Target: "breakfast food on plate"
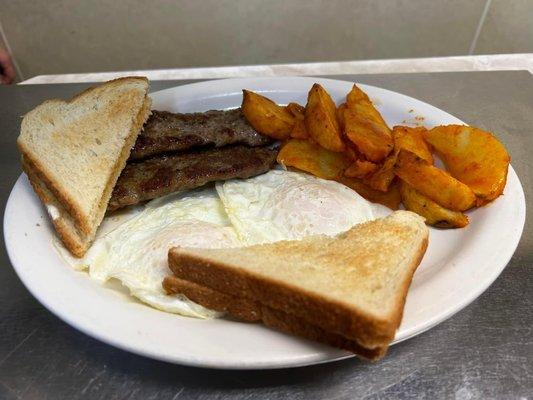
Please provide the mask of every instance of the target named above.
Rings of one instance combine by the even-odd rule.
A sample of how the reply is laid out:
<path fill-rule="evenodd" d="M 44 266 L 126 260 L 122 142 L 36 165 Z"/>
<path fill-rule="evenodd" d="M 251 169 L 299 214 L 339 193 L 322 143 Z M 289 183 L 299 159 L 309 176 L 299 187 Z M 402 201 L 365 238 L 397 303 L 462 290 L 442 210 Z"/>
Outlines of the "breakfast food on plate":
<path fill-rule="evenodd" d="M 113 191 L 108 207 L 109 212 L 123 207 L 159 197 L 181 190 L 193 189 L 214 181 L 235 178 L 246 178 L 266 172 L 274 166 L 278 148 L 271 145 L 273 141 L 266 136 L 259 134 L 246 120 L 240 108 L 226 111 L 213 110 L 202 113 L 178 114 L 168 112 L 154 111 L 146 123 L 132 150 L 132 154 Z"/>
<path fill-rule="evenodd" d="M 457 125 L 449 125 L 436 127 L 430 130 L 427 136 L 427 140 L 433 147 L 444 163 L 447 169 L 452 176 L 469 186 L 477 196 L 477 205 L 486 204 L 501 195 L 505 186 L 510 158 L 502 143 L 489 133 L 473 127 Z"/>
<path fill-rule="evenodd" d="M 401 197 L 406 209 L 413 211 L 425 218 L 427 224 L 445 228 L 461 228 L 469 224 L 468 217 L 461 212 L 447 209 L 423 195 L 406 182 L 402 181 L 400 184 L 400 189 Z"/>
<path fill-rule="evenodd" d="M 472 127 L 452 125 L 431 128 L 396 126 L 391 130 L 367 94 L 355 85 L 338 107 L 323 86 L 316 84 L 310 89 L 306 106 L 294 103 L 282 106 L 259 94 L 244 89 L 242 108 L 185 114 L 151 110 L 147 78 L 129 77 L 108 82 L 85 91 L 68 102 L 52 99 L 25 115 L 18 141 L 24 171 L 47 210 L 61 240 L 53 243 L 67 263 L 102 283 L 115 278 L 138 300 L 162 311 L 201 318 L 216 318 L 226 313 L 244 321 L 259 322 L 282 331 L 342 348 L 369 359 L 383 357 L 400 323 L 410 281 L 427 248 L 428 229 L 424 223 L 447 228 L 465 227 L 469 221 L 463 211 L 490 202 L 503 193 L 510 159 L 502 144 L 489 133 Z M 434 166 L 433 150 L 443 160 L 447 171 Z M 402 202 L 409 212 L 397 210 Z"/>
<path fill-rule="evenodd" d="M 422 127 L 415 127 L 395 126 L 392 131 L 394 146 L 393 150 L 382 163 L 380 167 L 368 178 L 368 182 L 369 186 L 376 190 L 387 192 L 395 177 L 395 167 L 400 149 L 408 150 L 412 152 L 433 165 L 433 157 L 428 145 L 424 140 L 424 136 L 428 131 Z"/>
<path fill-rule="evenodd" d="M 425 217 L 428 224 L 444 228 L 460 228 L 468 225 L 469 219 L 461 212 L 476 206 L 485 205 L 502 194 L 505 186 L 510 158 L 503 145 L 492 134 L 473 127 L 457 125 L 438 126 L 428 131 L 425 127 L 395 126 L 392 131 L 370 99 L 356 84 L 346 96 L 346 102 L 336 107 L 326 90 L 316 83 L 310 90 L 305 110 L 294 102 L 285 107 L 297 121 L 301 120 L 301 114 L 305 114 L 305 126 L 301 129 L 296 121 L 291 132 L 281 137 L 272 135 L 266 130 L 259 132 L 283 141 L 277 159 L 281 165 L 301 170 L 322 178 L 338 181 L 353 189 L 367 199 L 397 209 L 402 201 L 406 209 L 416 212 Z M 433 149 L 445 164 L 446 170 L 434 167 Z M 261 110 L 249 103 L 254 112 L 254 119 L 267 122 L 266 115 L 261 116 Z M 282 108 L 264 97 L 256 94 L 272 108 Z M 248 99 L 252 97 L 252 92 L 246 91 Z"/>
<path fill-rule="evenodd" d="M 363 179 L 370 176 L 375 177 L 378 169 L 378 165 L 372 162 L 366 160 L 360 159 L 355 159 L 349 167 L 344 170 L 344 174 L 346 177 Z"/>
<path fill-rule="evenodd" d="M 347 96 L 346 107 L 342 113 L 344 120 L 343 124 L 346 136 L 369 161 L 376 162 L 382 161 L 393 149 L 393 141 L 391 132 L 385 121 L 364 92 L 355 85 Z"/>
<path fill-rule="evenodd" d="M 309 140 L 293 139 L 289 139 L 284 144 L 278 154 L 277 159 L 278 163 L 286 167 L 294 166 L 303 171 L 308 172 L 318 177 L 325 179 L 334 179 L 341 175 L 350 163 L 349 158 L 343 153 L 335 152 L 328 150 Z"/>
<path fill-rule="evenodd" d="M 155 111 L 149 119 L 151 99 L 147 96 L 149 86 L 147 78 L 129 77 L 108 82 L 85 91 L 69 101 L 55 100 L 47 101 L 28 113 L 23 120 L 17 144 L 22 154 L 22 165 L 35 191 L 45 205 L 56 230 L 69 251 L 77 257 L 83 256 L 92 243 L 105 212 L 159 197 L 180 190 L 195 188 L 220 179 L 245 178 L 266 172 L 274 166 L 277 151 L 271 140 L 255 131 L 245 119 L 240 109 L 225 111 L 209 111 L 204 113 L 178 114 Z"/>
<path fill-rule="evenodd" d="M 169 266 L 178 281 L 171 277 L 165 278 L 164 287 L 170 293 L 186 293 L 193 299 L 219 311 L 230 312 L 240 304 L 251 317 L 273 327 L 347 349 L 373 359 L 383 356 L 400 323 L 406 296 L 413 274 L 420 262 L 427 246 L 428 230 L 421 217 L 406 211 L 397 211 L 388 217 L 361 224 L 335 237 L 315 236 L 293 241 L 283 241 L 234 249 L 199 249 L 178 247 L 169 250 Z M 196 291 L 195 286 L 186 287 L 178 280 L 187 281 L 205 288 Z M 214 294 L 212 298 L 205 298 L 208 293 Z M 233 315 L 239 317 L 240 313 L 234 311 Z"/>
<path fill-rule="evenodd" d="M 209 146 L 217 148 L 230 145 L 239 144 L 253 147 L 267 145 L 273 142 L 268 137 L 260 134 L 252 128 L 245 118 L 240 108 L 229 110 L 211 110 L 206 112 L 190 113 L 181 114 L 154 110 L 145 124 L 131 152 L 130 160 L 137 160 L 178 151 L 182 152 L 194 148 Z"/>
<path fill-rule="evenodd" d="M 131 77 L 111 81 L 83 92 L 69 101 L 49 100 L 27 113 L 22 120 L 21 131 L 17 144 L 22 156 L 22 164 L 36 193 L 45 205 L 57 232 L 68 249 L 77 256 L 83 255 L 89 247 L 104 216 L 111 193 L 121 171 L 125 165 L 131 149 L 150 111 L 150 100 L 147 94 L 149 85 L 147 78 Z"/>
<path fill-rule="evenodd" d="M 272 138 L 280 140 L 288 138 L 295 123 L 295 119 L 291 112 L 285 108 L 278 105 L 265 97 L 250 91 L 243 90 L 243 94 L 242 111 L 250 125 L 260 133 Z"/>
<path fill-rule="evenodd" d="M 295 118 L 293 127 L 290 134 L 290 138 L 301 139 L 305 139 L 309 138 L 309 134 L 306 127 L 305 122 L 305 109 L 306 108 L 295 102 L 287 104 L 286 108 Z"/>
<path fill-rule="evenodd" d="M 165 311 L 194 317 L 211 318 L 219 314 L 193 303 L 182 296 L 169 296 L 164 293 L 161 284 L 163 278 L 171 273 L 167 264 L 168 249 L 174 246 L 209 248 L 230 248 L 282 240 L 301 238 L 310 235 L 323 234 L 334 235 L 344 231 L 359 223 L 390 214 L 387 209 L 370 203 L 363 199 L 355 192 L 337 182 L 324 180 L 306 174 L 273 169 L 268 173 L 247 179 L 235 179 L 217 183 L 217 188 L 210 187 L 177 193 L 148 202 L 144 207 L 130 208 L 105 218 L 93 245 L 83 258 L 73 258 L 56 243 L 57 247 L 65 260 L 76 269 L 88 271 L 91 277 L 103 282 L 113 278 L 118 280 L 137 298 L 147 304 Z"/>
<path fill-rule="evenodd" d="M 133 210 L 119 216 L 111 228 L 99 232 L 93 245 L 82 259 L 69 257 L 68 253 L 60 250 L 64 259 L 77 270 L 87 270 L 91 277 L 101 282 L 105 282 L 113 278 L 119 280 L 130 292 L 133 296 L 157 309 L 178 314 L 203 318 L 217 317 L 217 313 L 202 307 L 181 296 L 167 296 L 160 285 L 164 277 L 170 274 L 167 264 L 168 249 L 177 245 L 206 248 L 233 247 L 242 245 L 225 212 L 224 207 L 213 187 L 169 195 L 152 201 L 138 211 Z"/>
<path fill-rule="evenodd" d="M 276 161 L 277 149 L 263 146 L 257 147 L 250 147 L 242 145 L 235 145 L 209 149 L 156 157 L 137 162 L 128 163 L 119 178 L 114 189 L 108 207 L 109 211 L 166 195 L 179 190 L 191 189 L 205 185 L 206 183 L 234 178 L 246 178 L 267 172 L 274 166 Z"/>
<path fill-rule="evenodd" d="M 375 360 L 383 356 L 386 351 L 386 347 L 366 348 L 358 344 L 356 340 L 351 340 L 339 334 L 327 331 L 315 325 L 308 323 L 304 319 L 264 305 L 260 302 L 223 293 L 171 275 L 163 282 L 169 294 L 177 293 L 182 294 L 210 309 L 217 309 L 245 322 L 261 322 L 265 325 L 293 335 L 320 342 L 349 351 L 369 360 Z"/>
<path fill-rule="evenodd" d="M 330 96 L 321 85 L 315 83 L 309 92 L 307 104 L 305 108 L 305 125 L 310 137 L 319 145 L 328 150 L 337 152 L 341 152 L 345 149 L 345 145 L 341 137 L 341 132 L 337 117 L 337 112 L 335 104 Z"/>
<path fill-rule="evenodd" d="M 435 162 L 429 145 L 427 141 L 428 131 L 425 127 L 420 127 L 394 126 L 392 133 L 394 140 L 394 152 L 396 157 L 401 149 L 410 151 L 431 164 Z"/>
<path fill-rule="evenodd" d="M 423 194 L 449 210 L 464 211 L 474 206 L 476 200 L 474 192 L 466 185 L 453 177 L 444 171 L 432 165 L 427 161 L 407 150 L 401 150 L 398 155 L 395 167 L 395 171 L 396 175 Z"/>
<path fill-rule="evenodd" d="M 245 180 L 231 180 L 217 183 L 216 188 L 228 216 L 241 241 L 247 245 L 302 238 L 318 234 L 335 235 L 361 223 L 390 214 L 390 209 L 368 202 L 352 190 L 337 182 L 320 179 L 307 174 L 278 170 L 273 170 L 267 173 Z"/>
<path fill-rule="evenodd" d="M 378 204 L 382 204 L 392 210 L 398 210 L 402 200 L 399 188 L 398 181 L 394 181 L 389 187 L 388 191 L 385 192 L 374 189 L 369 186 L 367 182 L 361 179 L 351 178 L 345 176 L 341 176 L 338 181 L 351 188 L 361 195 L 361 196 L 370 201 Z"/>

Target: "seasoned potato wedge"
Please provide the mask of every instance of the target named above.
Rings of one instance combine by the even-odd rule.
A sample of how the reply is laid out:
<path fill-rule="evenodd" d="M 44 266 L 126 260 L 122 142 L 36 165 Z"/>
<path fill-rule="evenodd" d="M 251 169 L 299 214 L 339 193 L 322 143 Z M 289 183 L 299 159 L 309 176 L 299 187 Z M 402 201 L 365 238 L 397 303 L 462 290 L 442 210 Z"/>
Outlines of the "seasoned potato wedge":
<path fill-rule="evenodd" d="M 318 177 L 325 179 L 336 179 L 341 176 L 344 171 L 349 165 L 350 161 L 344 153 L 332 152 L 308 140 L 290 139 L 283 144 L 277 157 L 277 162 L 287 167 L 294 167 L 300 170 L 308 172 Z"/>
<path fill-rule="evenodd" d="M 398 185 L 396 181 L 392 183 L 387 192 L 378 191 L 373 189 L 362 180 L 355 178 L 349 178 L 343 175 L 338 181 L 354 190 L 364 198 L 372 202 L 379 203 L 388 207 L 393 210 L 397 210 L 401 201 L 401 197 Z"/>
<path fill-rule="evenodd" d="M 400 190 L 402 201 L 406 209 L 414 212 L 424 217 L 427 224 L 443 228 L 461 228 L 466 226 L 469 222 L 468 217 L 461 212 L 449 210 L 441 206 L 423 195 L 411 186 L 405 182 L 401 181 L 400 184 Z"/>
<path fill-rule="evenodd" d="M 344 153 L 353 161 L 358 160 L 362 158 L 361 154 L 358 151 L 353 144 L 349 143 L 345 143 L 346 147 Z"/>
<path fill-rule="evenodd" d="M 393 150 L 393 140 L 391 132 L 378 110 L 374 106 L 366 94 L 355 85 L 347 96 L 347 107 L 341 113 L 344 117 L 344 130 L 346 135 L 357 147 L 360 152 L 369 160 L 375 162 L 380 162 Z"/>
<path fill-rule="evenodd" d="M 290 102 L 286 107 L 286 108 L 293 116 L 297 118 L 302 119 L 305 117 L 305 107 L 297 103 L 293 102 Z"/>
<path fill-rule="evenodd" d="M 311 138 L 324 148 L 336 152 L 340 152 L 344 151 L 345 147 L 336 115 L 337 111 L 335 104 L 330 96 L 322 86 L 318 84 L 314 84 L 308 95 L 308 100 L 305 113 L 305 124 L 308 132 Z"/>
<path fill-rule="evenodd" d="M 337 121 L 338 121 L 341 132 L 344 132 L 345 128 L 344 121 L 344 111 L 346 110 L 347 106 L 347 104 L 346 103 L 342 103 L 337 109 L 337 114 L 336 112 L 337 117 Z"/>
<path fill-rule="evenodd" d="M 354 110 L 359 114 L 366 119 L 372 120 L 378 124 L 384 126 L 388 132 L 390 137 L 390 130 L 379 112 L 375 107 L 367 95 L 360 88 L 353 84 L 352 90 L 348 94 L 346 103 L 348 108 Z"/>
<path fill-rule="evenodd" d="M 289 137 L 295 123 L 295 117 L 284 107 L 278 105 L 269 99 L 263 96 L 248 90 L 243 90 L 243 95 L 242 110 L 246 119 L 257 132 L 275 139 L 283 140 Z"/>
<path fill-rule="evenodd" d="M 309 134 L 306 127 L 303 119 L 296 119 L 295 123 L 291 132 L 290 135 L 291 138 L 300 139 L 307 139 L 309 138 Z"/>
<path fill-rule="evenodd" d="M 414 153 L 419 157 L 424 159 L 431 164 L 434 162 L 432 153 L 425 139 L 427 137 L 428 131 L 426 128 L 422 127 L 395 126 L 392 132 L 395 150 L 404 149 L 408 150 Z"/>
<path fill-rule="evenodd" d="M 348 93 L 346 97 L 346 101 L 349 106 L 354 106 L 358 104 L 365 103 L 371 103 L 371 101 L 367 94 L 363 91 L 356 85 L 354 84 L 350 92 Z M 381 118 L 381 116 L 378 111 L 379 118 Z"/>
<path fill-rule="evenodd" d="M 357 159 L 344 171 L 345 176 L 355 178 L 360 178 L 360 179 L 368 177 L 376 171 L 378 167 L 378 165 L 369 161 Z"/>
<path fill-rule="evenodd" d="M 376 190 L 384 192 L 388 191 L 390 185 L 395 177 L 395 173 L 394 168 L 396 163 L 398 151 L 394 150 L 395 151 L 386 157 L 382 164 L 381 163 L 373 175 L 369 178 L 368 182 L 369 186 Z"/>
<path fill-rule="evenodd" d="M 426 139 L 433 147 L 444 163 L 450 174 L 470 187 L 476 195 L 478 205 L 486 204 L 501 195 L 505 187 L 510 157 L 502 143 L 490 133 L 474 127 L 457 125 L 438 126 L 429 131 Z"/>
<path fill-rule="evenodd" d="M 419 157 L 415 154 L 407 150 L 400 150 L 395 166 L 395 174 L 412 186 L 421 193 L 443 207 L 455 211 L 463 211 L 468 209 L 475 205 L 476 197 L 474 193 L 468 186 L 454 178 L 446 172 L 433 166 L 427 161 Z"/>
<path fill-rule="evenodd" d="M 306 128 L 304 120 L 305 118 L 305 108 L 297 103 L 289 103 L 286 108 L 295 118 L 295 123 L 290 134 L 290 138 L 301 139 L 305 139 L 310 138 Z"/>
<path fill-rule="evenodd" d="M 344 118 L 344 125 L 345 133 L 348 138 L 368 160 L 375 162 L 380 162 L 390 153 L 393 148 L 393 140 L 387 127 L 376 122 L 370 119 L 365 118 L 348 106 L 343 112 Z"/>
<path fill-rule="evenodd" d="M 428 133 L 424 127 L 418 127 L 394 126 L 392 133 L 394 144 L 394 150 L 387 157 L 376 172 L 369 181 L 369 185 L 376 190 L 387 191 L 390 184 L 395 176 L 394 167 L 398 154 L 401 149 L 405 149 L 410 151 L 422 158 L 433 164 L 433 157 L 428 145 L 424 140 L 424 136 Z"/>

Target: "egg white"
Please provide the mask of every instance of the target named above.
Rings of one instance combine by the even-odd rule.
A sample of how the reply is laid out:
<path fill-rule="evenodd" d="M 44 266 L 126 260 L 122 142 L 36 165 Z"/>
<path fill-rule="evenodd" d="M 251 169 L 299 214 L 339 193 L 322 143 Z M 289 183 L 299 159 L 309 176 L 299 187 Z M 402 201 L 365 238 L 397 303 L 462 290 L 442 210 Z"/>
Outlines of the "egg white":
<path fill-rule="evenodd" d="M 374 207 L 353 190 L 337 182 L 320 179 L 309 174 L 279 170 L 273 170 L 265 174 L 248 179 L 236 179 L 217 183 L 216 188 L 230 220 L 242 241 L 248 245 L 286 240 L 300 239 L 310 235 L 325 234 L 331 236 L 347 230 L 357 224 L 371 220 L 389 213 L 385 207 Z"/>
<path fill-rule="evenodd" d="M 85 256 L 80 259 L 73 257 L 57 240 L 53 243 L 66 261 L 75 269 L 88 271 L 90 277 L 103 283 L 115 278 L 128 289 L 131 295 L 150 306 L 168 312 L 203 318 L 219 317 L 219 313 L 205 308 L 179 295 L 167 295 L 162 288 L 162 280 L 171 273 L 167 263 L 168 251 L 173 246 L 211 248 L 226 248 L 285 240 L 298 239 L 311 235 L 320 234 L 334 235 L 350 228 L 356 224 L 389 214 L 390 210 L 383 206 L 371 204 L 349 188 L 336 182 L 320 179 L 308 174 L 278 170 L 274 170 L 251 179 L 238 179 L 218 183 L 215 188 L 207 188 L 173 194 L 152 201 L 143 206 L 130 207 L 106 217 L 99 229 L 95 241 Z"/>
<path fill-rule="evenodd" d="M 219 314 L 190 301 L 185 296 L 168 296 L 161 287 L 164 277 L 171 274 L 167 263 L 168 250 L 175 246 L 212 248 L 233 247 L 241 245 L 218 197 L 213 188 L 170 195 L 153 201 L 147 204 L 142 211 L 135 211 L 133 216 L 122 217 L 125 222 L 110 228 L 104 234 L 100 234 L 87 254 L 83 259 L 68 258 L 68 262 L 78 269 L 88 269 L 90 277 L 104 282 L 112 278 L 117 279 L 128 288 L 131 294 L 143 302 L 161 310 L 184 315 L 207 318 L 215 317 Z M 108 220 L 115 217 L 106 217 L 104 228 L 112 223 Z"/>

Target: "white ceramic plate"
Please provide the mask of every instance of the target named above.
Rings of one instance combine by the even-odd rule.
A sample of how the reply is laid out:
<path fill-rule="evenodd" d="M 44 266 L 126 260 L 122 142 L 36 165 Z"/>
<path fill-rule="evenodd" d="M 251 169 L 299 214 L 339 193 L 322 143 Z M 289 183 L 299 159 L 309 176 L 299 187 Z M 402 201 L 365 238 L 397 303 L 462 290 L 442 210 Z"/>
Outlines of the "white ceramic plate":
<path fill-rule="evenodd" d="M 202 320 L 178 316 L 153 309 L 136 301 L 115 287 L 105 287 L 90 279 L 86 273 L 74 271 L 58 256 L 51 243 L 54 233 L 44 210 L 25 177 L 21 175 L 11 193 L 5 212 L 4 227 L 6 246 L 12 263 L 18 275 L 31 293 L 47 308 L 67 323 L 87 334 L 113 346 L 142 355 L 175 363 L 206 367 L 250 369 L 277 368 L 315 364 L 350 357 L 348 353 L 276 332 L 257 324 L 240 323 L 224 319 Z M 510 168 L 505 194 L 489 205 L 468 213 L 471 221 L 467 228 L 456 230 L 431 230 L 429 247 L 410 287 L 402 323 L 396 336 L 395 343 L 419 334 L 448 318 L 478 297 L 499 275 L 510 259 L 519 241 L 525 218 L 525 202 L 522 187 L 514 170 Z M 290 77 L 286 78 L 253 78 L 210 81 L 172 88 L 152 94 L 153 109 L 186 112 L 238 107 L 242 99 L 241 89 L 246 88 L 262 93 L 279 103 L 297 102 L 305 104 L 308 91 L 314 82 L 320 82 L 338 103 L 342 101 L 354 83 L 327 79 Z M 423 121 L 426 126 L 463 123 L 459 119 L 428 104 L 400 94 L 372 86 L 360 85 L 371 97 L 390 126 Z"/>

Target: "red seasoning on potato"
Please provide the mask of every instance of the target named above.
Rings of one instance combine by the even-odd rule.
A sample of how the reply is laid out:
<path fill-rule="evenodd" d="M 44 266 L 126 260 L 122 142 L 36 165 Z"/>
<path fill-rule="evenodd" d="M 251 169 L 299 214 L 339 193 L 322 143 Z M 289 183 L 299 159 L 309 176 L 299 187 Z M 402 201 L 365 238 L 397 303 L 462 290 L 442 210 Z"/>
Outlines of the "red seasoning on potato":
<path fill-rule="evenodd" d="M 258 94 L 247 90 L 243 90 L 243 100 L 241 108 L 245 117 L 252 127 L 258 132 L 262 134 L 278 140 L 283 140 L 289 137 L 295 123 L 295 118 L 286 108 L 278 105 L 271 100 Z"/>
<path fill-rule="evenodd" d="M 311 138 L 324 148 L 331 151 L 340 152 L 344 151 L 345 145 L 342 139 L 340 127 L 337 118 L 337 110 L 334 102 L 324 88 L 318 84 L 314 84 L 308 95 L 308 101 L 306 106 L 305 119 L 305 124 Z"/>
<path fill-rule="evenodd" d="M 484 205 L 501 195 L 505 186 L 510 161 L 510 157 L 502 143 L 490 133 L 474 127 L 458 125 L 437 126 L 430 130 L 427 136 L 427 140 L 433 147 L 444 163 L 451 175 L 471 188 L 477 196 L 477 205 Z"/>

